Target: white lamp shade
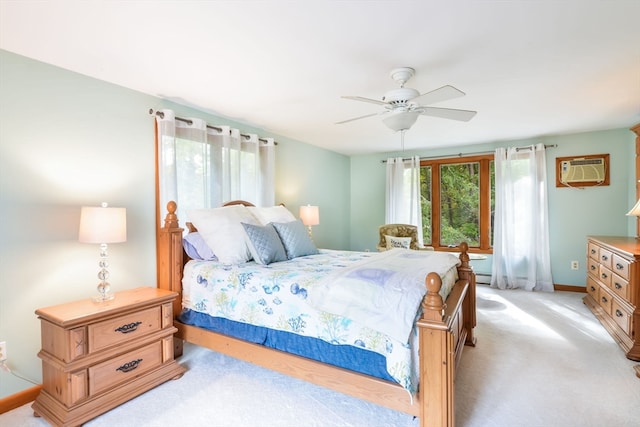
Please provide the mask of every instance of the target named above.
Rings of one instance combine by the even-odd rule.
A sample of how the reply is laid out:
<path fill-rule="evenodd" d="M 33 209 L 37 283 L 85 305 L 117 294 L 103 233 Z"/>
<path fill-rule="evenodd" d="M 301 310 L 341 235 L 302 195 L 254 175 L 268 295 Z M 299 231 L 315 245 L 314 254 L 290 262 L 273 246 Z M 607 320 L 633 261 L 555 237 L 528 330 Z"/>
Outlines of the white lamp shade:
<path fill-rule="evenodd" d="M 79 241 L 85 243 L 117 243 L 126 241 L 126 209 L 113 207 L 82 207 L 81 211 L 79 231 Z"/>
<path fill-rule="evenodd" d="M 319 210 L 318 206 L 305 205 L 307 206 L 300 206 L 299 213 L 300 218 L 305 226 L 319 225 Z"/>
<path fill-rule="evenodd" d="M 631 216 L 640 216 L 640 200 L 638 200 L 638 201 L 635 205 L 626 215 Z"/>

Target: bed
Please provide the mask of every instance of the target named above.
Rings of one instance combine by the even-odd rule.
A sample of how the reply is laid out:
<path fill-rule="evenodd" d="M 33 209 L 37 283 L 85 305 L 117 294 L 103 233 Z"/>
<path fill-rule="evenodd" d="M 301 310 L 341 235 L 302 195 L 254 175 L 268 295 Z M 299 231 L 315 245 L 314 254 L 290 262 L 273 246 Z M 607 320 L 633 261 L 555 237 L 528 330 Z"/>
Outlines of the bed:
<path fill-rule="evenodd" d="M 193 260 L 184 252 L 184 230 L 178 222 L 175 202 L 169 202 L 163 224 L 157 233 L 158 287 L 178 292 L 181 296 L 174 302 L 175 324 L 177 328 L 175 354 L 181 355 L 183 340 L 304 380 L 419 417 L 421 426 L 454 426 L 454 383 L 456 368 L 465 345 L 475 346 L 475 274 L 470 266 L 467 245 L 461 243 L 453 275 L 425 269 L 429 261 L 409 259 L 421 255 L 418 251 L 400 249 L 379 253 L 320 250 L 315 254 L 263 265 L 244 264 L 240 266 L 214 261 Z M 422 263 L 425 279 L 417 310 L 409 312 L 411 324 L 400 321 L 382 332 L 369 324 L 367 311 L 339 316 L 325 312 L 334 300 L 321 293 L 327 283 L 313 284 L 307 276 L 299 276 L 298 270 L 305 270 L 316 276 L 334 277 L 335 266 L 356 270 L 383 262 L 378 257 L 405 257 L 405 262 Z M 333 325 L 351 325 L 328 337 L 299 336 L 300 323 L 308 329 L 325 331 L 328 317 Z M 283 314 L 289 300 L 305 300 L 303 311 Z M 241 290 L 246 289 L 249 309 L 234 310 L 241 301 Z M 229 205 L 252 206 L 247 202 L 237 201 Z M 296 264 L 297 270 L 290 270 L 289 263 Z M 313 321 L 315 312 L 322 319 Z M 198 231 L 189 224 L 190 233 Z M 229 294 L 233 294 L 233 305 L 229 301 Z M 377 324 L 389 324 L 387 318 Z M 410 333 L 403 341 L 408 325 Z M 298 351 L 299 342 L 305 343 Z"/>

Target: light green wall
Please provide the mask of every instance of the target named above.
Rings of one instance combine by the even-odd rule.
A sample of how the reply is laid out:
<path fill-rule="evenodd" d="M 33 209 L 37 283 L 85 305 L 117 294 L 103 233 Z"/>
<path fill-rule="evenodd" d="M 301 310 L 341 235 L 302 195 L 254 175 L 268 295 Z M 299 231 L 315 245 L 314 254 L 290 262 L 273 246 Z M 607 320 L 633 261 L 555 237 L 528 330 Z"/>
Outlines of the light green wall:
<path fill-rule="evenodd" d="M 98 247 L 77 242 L 80 207 L 108 201 L 112 206 L 127 207 L 128 237 L 126 243 L 110 245 L 110 281 L 115 291 L 140 286 L 156 286 L 155 240 L 154 125 L 148 109 L 172 108 L 182 117 L 200 117 L 212 123 L 226 124 L 267 137 L 273 136 L 278 142 L 276 161 L 276 201 L 285 203 L 297 216 L 299 206 L 307 203 L 320 205 L 321 224 L 313 228 L 318 246 L 348 249 L 349 185 L 349 161 L 348 157 L 191 109 L 105 82 L 90 78 L 0 50 L 0 341 L 7 341 L 10 369 L 37 382 L 41 381 L 41 362 L 36 356 L 40 346 L 40 326 L 34 312 L 37 308 L 94 296 L 97 277 Z M 32 385 L 0 370 L 0 399 Z"/>
<path fill-rule="evenodd" d="M 520 146 L 541 143 L 558 146 L 546 150 L 547 173 L 549 197 L 550 249 L 552 264 L 552 273 L 555 284 L 585 286 L 586 276 L 586 235 L 635 235 L 635 220 L 624 215 L 635 203 L 634 177 L 635 173 L 635 153 L 634 134 L 627 128 L 619 129 L 506 142 L 439 149 L 357 156 L 351 156 L 351 239 L 351 249 L 374 249 L 377 242 L 377 227 L 384 223 L 384 210 L 385 166 L 381 161 L 389 157 L 417 155 L 425 156 L 437 156 L 492 151 L 497 147 Z M 575 156 L 610 153 L 610 185 L 580 189 L 555 188 L 555 157 Z M 472 261 L 475 270 L 480 273 L 491 273 L 491 256 L 485 261 Z M 579 260 L 579 270 L 570 270 L 571 260 Z"/>

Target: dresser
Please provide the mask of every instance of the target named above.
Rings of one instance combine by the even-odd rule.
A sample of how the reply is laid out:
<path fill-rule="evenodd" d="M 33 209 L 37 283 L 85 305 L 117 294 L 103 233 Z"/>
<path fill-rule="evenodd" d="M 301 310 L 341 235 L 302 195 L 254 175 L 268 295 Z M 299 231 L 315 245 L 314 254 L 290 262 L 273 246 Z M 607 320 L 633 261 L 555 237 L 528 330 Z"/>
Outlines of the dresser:
<path fill-rule="evenodd" d="M 626 353 L 627 358 L 640 361 L 640 240 L 633 237 L 601 236 L 589 236 L 587 240 L 587 296 L 583 299 L 585 303 L 615 340 Z M 640 365 L 635 367 L 637 376 L 640 376 Z"/>
<path fill-rule="evenodd" d="M 77 426 L 97 416 L 170 379 L 178 379 L 186 370 L 174 360 L 173 334 L 178 330 L 173 326 L 173 303 L 177 293 L 157 288 L 143 287 L 116 293 L 114 300 L 103 302 L 94 302 L 92 298 L 35 310 L 41 322 L 41 335 L 42 347 L 37 356 L 42 360 L 43 379 L 42 390 L 32 406 L 36 416 L 41 416 L 54 426 Z"/>

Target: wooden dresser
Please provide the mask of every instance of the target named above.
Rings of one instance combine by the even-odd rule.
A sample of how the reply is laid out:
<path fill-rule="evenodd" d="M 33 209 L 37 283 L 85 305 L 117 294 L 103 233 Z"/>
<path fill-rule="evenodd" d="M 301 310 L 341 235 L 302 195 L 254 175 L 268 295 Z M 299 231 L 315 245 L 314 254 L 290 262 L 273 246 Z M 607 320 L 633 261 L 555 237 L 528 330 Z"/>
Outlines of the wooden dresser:
<path fill-rule="evenodd" d="M 587 242 L 587 296 L 583 299 L 585 303 L 626 353 L 627 358 L 640 362 L 640 240 L 633 237 L 596 236 L 589 236 Z M 640 365 L 635 367 L 637 376 L 640 376 Z"/>
<path fill-rule="evenodd" d="M 42 417 L 55 426 L 77 426 L 170 379 L 179 378 L 186 370 L 174 360 L 173 335 L 177 330 L 173 325 L 173 303 L 177 293 L 149 287 L 134 289 L 116 293 L 114 300 L 99 303 L 89 299 L 35 310 L 41 321 L 42 350 L 37 355 L 42 359 L 43 375 L 42 391 L 33 404 L 34 414 Z"/>

